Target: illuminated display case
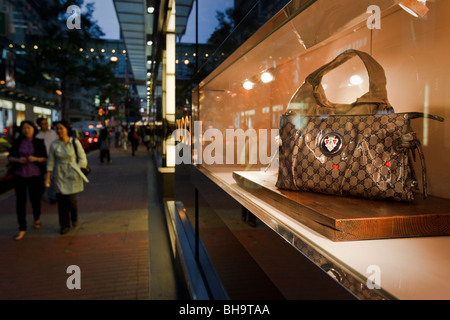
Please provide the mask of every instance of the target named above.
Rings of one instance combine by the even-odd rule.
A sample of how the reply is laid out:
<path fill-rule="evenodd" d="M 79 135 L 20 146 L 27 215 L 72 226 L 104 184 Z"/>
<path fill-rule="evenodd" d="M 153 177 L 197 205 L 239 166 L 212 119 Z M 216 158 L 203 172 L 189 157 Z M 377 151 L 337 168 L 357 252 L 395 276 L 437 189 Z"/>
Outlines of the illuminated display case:
<path fill-rule="evenodd" d="M 252 215 L 268 229 L 328 274 L 344 288 L 358 298 L 450 299 L 450 282 L 446 274 L 450 261 L 450 254 L 447 249 L 450 244 L 450 197 L 450 107 L 449 48 L 450 21 L 447 16 L 450 11 L 450 2 L 445 0 L 425 1 L 375 0 L 370 1 L 294 0 L 289 3 L 200 83 L 193 91 L 193 116 L 179 121 L 179 127 L 189 131 L 183 138 L 191 144 L 181 146 L 185 164 L 177 165 L 178 200 L 184 203 L 189 218 L 196 226 L 208 252 L 217 249 L 210 246 L 219 220 L 243 244 L 243 235 L 234 214 L 242 207 L 242 222 Z M 422 144 L 426 162 L 429 199 L 423 200 L 419 194 L 416 201 L 407 204 L 373 200 L 354 199 L 305 193 L 287 204 L 286 194 L 275 187 L 278 171 L 277 140 L 280 118 L 286 111 L 290 100 L 308 75 L 350 48 L 368 53 L 380 63 L 386 73 L 388 98 L 396 113 L 419 112 L 444 117 L 445 121 L 441 122 L 426 118 L 413 119 L 411 124 Z M 369 91 L 369 80 L 366 69 L 361 60 L 354 58 L 323 77 L 322 85 L 329 100 L 335 103 L 351 103 Z M 347 216 L 357 211 L 362 215 L 350 233 L 358 234 L 358 228 L 367 228 L 366 237 L 340 241 L 336 230 L 323 219 L 331 219 L 334 211 Z M 414 221 L 408 226 L 413 231 L 393 230 L 406 226 L 398 222 L 406 211 L 414 213 Z M 215 211 L 217 220 L 211 221 L 198 212 L 203 200 L 205 210 Z M 372 208 L 379 213 L 367 224 L 358 224 Z M 263 263 L 249 245 L 243 245 L 264 270 Z M 389 223 L 381 235 L 371 232 L 389 219 Z M 296 294 L 284 297 L 296 299 Z"/>

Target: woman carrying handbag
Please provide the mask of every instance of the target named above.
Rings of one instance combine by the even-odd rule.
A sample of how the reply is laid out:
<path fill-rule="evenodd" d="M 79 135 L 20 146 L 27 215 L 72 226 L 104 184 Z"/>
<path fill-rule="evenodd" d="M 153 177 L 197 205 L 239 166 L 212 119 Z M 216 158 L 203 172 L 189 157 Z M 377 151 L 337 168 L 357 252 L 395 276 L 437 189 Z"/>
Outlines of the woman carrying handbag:
<path fill-rule="evenodd" d="M 76 227 L 78 220 L 77 194 L 84 190 L 84 182 L 89 182 L 80 168 L 87 168 L 87 158 L 80 142 L 76 139 L 72 138 L 72 128 L 69 122 L 63 120 L 57 123 L 56 128 L 59 139 L 53 142 L 50 148 L 47 165 L 47 172 L 45 184 L 50 186 L 50 177 L 53 176 L 53 184 L 55 188 L 58 208 L 59 220 L 61 230 L 60 233 L 65 235 L 70 229 L 70 225 L 72 222 L 72 227 Z"/>

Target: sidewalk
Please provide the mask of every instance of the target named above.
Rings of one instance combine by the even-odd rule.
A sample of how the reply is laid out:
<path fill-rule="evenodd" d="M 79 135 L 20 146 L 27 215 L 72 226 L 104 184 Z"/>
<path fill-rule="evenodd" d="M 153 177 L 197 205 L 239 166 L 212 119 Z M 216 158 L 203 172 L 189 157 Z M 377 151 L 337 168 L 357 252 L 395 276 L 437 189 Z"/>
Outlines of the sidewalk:
<path fill-rule="evenodd" d="M 130 149 L 126 152 L 121 149 L 111 148 L 112 164 L 100 164 L 98 151 L 88 154 L 88 160 L 93 172 L 89 176 L 90 183 L 85 185 L 85 192 L 78 194 L 79 218 L 79 225 L 65 235 L 60 236 L 56 204 L 42 203 L 42 228 L 38 230 L 33 229 L 31 208 L 28 202 L 27 216 L 28 230 L 25 238 L 19 241 L 13 240 L 18 228 L 15 212 L 15 192 L 0 196 L 0 299 L 53 300 L 97 299 L 102 300 L 143 300 L 150 299 L 149 228 L 149 192 L 156 192 L 148 180 L 149 168 L 153 163 L 150 155 L 142 144 L 133 158 Z M 73 264 L 80 268 L 81 289 L 69 290 L 66 283 L 72 273 L 67 273 L 67 268 Z"/>

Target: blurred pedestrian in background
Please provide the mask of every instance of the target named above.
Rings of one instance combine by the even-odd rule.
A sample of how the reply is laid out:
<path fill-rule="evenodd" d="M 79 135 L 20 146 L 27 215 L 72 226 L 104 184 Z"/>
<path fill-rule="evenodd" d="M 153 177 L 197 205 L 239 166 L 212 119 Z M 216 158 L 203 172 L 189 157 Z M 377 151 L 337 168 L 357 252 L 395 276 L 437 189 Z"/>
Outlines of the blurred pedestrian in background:
<path fill-rule="evenodd" d="M 84 190 L 84 182 L 89 182 L 80 169 L 87 167 L 87 158 L 83 148 L 78 139 L 72 137 L 72 128 L 69 122 L 63 120 L 57 123 L 56 129 L 59 139 L 53 142 L 50 148 L 47 165 L 46 186 L 50 185 L 51 177 L 53 177 L 53 183 L 55 190 L 58 207 L 59 221 L 62 235 L 70 231 L 70 222 L 74 228 L 77 226 L 78 220 L 77 194 Z"/>
<path fill-rule="evenodd" d="M 111 163 L 110 150 L 111 139 L 108 128 L 103 128 L 100 133 L 99 139 L 100 141 L 100 148 L 99 146 L 100 152 L 100 159 L 102 165 L 104 162 L 105 156 L 108 163 Z"/>
<path fill-rule="evenodd" d="M 14 140 L 9 156 L 9 162 L 13 165 L 14 184 L 16 199 L 16 211 L 19 227 L 19 232 L 14 239 L 21 240 L 25 235 L 27 230 L 26 215 L 27 191 L 31 202 L 34 220 L 34 227 L 38 229 L 41 225 L 40 217 L 41 213 L 41 198 L 43 190 L 43 180 L 45 172 L 45 163 L 47 159 L 47 154 L 44 141 L 35 137 L 38 131 L 33 122 L 25 120 L 20 125 L 18 138 Z"/>
<path fill-rule="evenodd" d="M 48 154 L 50 147 L 50 146 L 52 142 L 58 139 L 58 136 L 55 131 L 50 128 L 49 124 L 47 119 L 43 118 L 38 118 L 37 121 L 37 125 L 38 125 L 40 129 L 36 136 L 38 138 L 44 140 L 44 141 L 46 148 Z"/>
<path fill-rule="evenodd" d="M 49 152 L 51 143 L 56 140 L 58 139 L 58 137 L 55 131 L 51 129 L 48 123 L 47 119 L 41 117 L 37 119 L 37 124 L 40 128 L 40 130 L 37 134 L 36 137 L 40 139 L 44 140 L 44 142 L 46 147 L 47 155 Z M 56 203 L 56 195 L 53 189 L 52 185 L 51 185 L 47 188 L 47 198 L 49 202 L 53 204 Z"/>
<path fill-rule="evenodd" d="M 128 137 L 128 133 L 125 127 L 124 129 L 123 127 L 121 135 L 122 146 L 124 151 L 127 151 Z"/>
<path fill-rule="evenodd" d="M 148 152 L 150 149 L 150 141 L 151 133 L 150 126 L 147 125 L 143 130 L 144 137 L 143 140 Z"/>
<path fill-rule="evenodd" d="M 135 156 L 135 152 L 136 152 L 138 148 L 139 142 L 140 137 L 135 127 L 136 126 L 131 126 L 130 131 L 128 134 L 128 138 L 131 144 L 132 150 L 132 156 Z"/>
<path fill-rule="evenodd" d="M 116 128 L 115 126 L 114 133 L 114 144 L 115 148 L 119 148 L 120 147 L 121 139 L 120 140 L 121 132 L 121 127 L 117 126 Z"/>

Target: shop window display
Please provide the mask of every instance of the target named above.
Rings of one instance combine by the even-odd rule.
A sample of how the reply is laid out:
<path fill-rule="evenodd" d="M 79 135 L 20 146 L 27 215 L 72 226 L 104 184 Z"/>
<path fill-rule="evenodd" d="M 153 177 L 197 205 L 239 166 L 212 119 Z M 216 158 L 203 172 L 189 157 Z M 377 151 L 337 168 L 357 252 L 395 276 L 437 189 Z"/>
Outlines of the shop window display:
<path fill-rule="evenodd" d="M 415 245 L 426 246 L 433 243 L 430 255 L 448 262 L 448 253 L 443 248 L 450 243 L 450 169 L 446 164 L 450 162 L 449 127 L 448 120 L 450 115 L 448 71 L 450 67 L 448 58 L 450 23 L 446 16 L 450 9 L 450 3 L 444 0 L 426 1 L 377 0 L 371 1 L 334 1 L 330 0 L 292 1 L 259 30 L 193 90 L 193 115 L 185 121 L 190 134 L 185 141 L 190 141 L 190 161 L 195 167 L 294 246 L 301 251 L 304 244 L 316 248 L 332 261 L 345 266 L 346 270 L 357 278 L 367 277 L 368 266 L 379 266 L 388 279 L 382 289 L 399 298 L 414 298 L 417 290 L 424 297 L 444 298 L 450 285 L 435 284 L 425 279 L 417 281 L 412 270 L 399 274 L 402 264 L 406 267 L 421 257 L 420 253 L 413 253 Z M 387 100 L 396 114 L 422 114 L 409 120 L 412 129 L 420 143 L 425 162 L 421 164 L 420 157 L 407 156 L 418 183 L 416 190 L 423 190 L 422 168 L 426 168 L 427 200 L 418 193 L 404 201 L 363 199 L 348 194 L 344 196 L 325 195 L 312 188 L 311 192 L 287 190 L 278 184 L 280 169 L 278 150 L 283 138 L 280 121 L 288 110 L 292 110 L 295 94 L 313 72 L 326 65 L 348 50 L 362 52 L 377 61 L 384 71 Z M 372 71 L 361 59 L 353 58 L 324 74 L 320 82 L 320 89 L 330 105 L 348 105 L 368 95 L 376 84 L 370 76 Z M 411 248 L 411 254 L 394 268 L 389 258 L 395 257 L 401 249 Z M 445 277 L 443 269 L 426 262 L 422 267 L 435 277 Z M 382 158 L 380 164 L 389 169 L 396 165 L 395 160 Z M 410 291 L 397 287 L 398 281 L 406 283 L 416 282 Z M 377 253 L 370 257 L 356 257 L 355 252 L 367 250 Z M 331 163 L 328 169 L 338 171 L 340 163 Z M 337 145 L 328 145 L 332 152 Z"/>

